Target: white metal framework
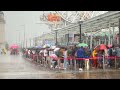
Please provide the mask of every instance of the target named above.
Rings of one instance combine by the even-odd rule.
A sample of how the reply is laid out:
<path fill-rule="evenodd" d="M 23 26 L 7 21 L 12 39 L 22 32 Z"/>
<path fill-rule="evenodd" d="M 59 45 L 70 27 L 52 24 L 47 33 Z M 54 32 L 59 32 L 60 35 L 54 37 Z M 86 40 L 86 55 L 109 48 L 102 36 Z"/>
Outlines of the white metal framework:
<path fill-rule="evenodd" d="M 87 20 L 82 23 L 82 28 L 81 26 L 82 30 L 82 33 L 87 32 L 91 32 L 91 29 L 93 33 L 94 32 L 98 31 L 102 29 L 109 28 L 109 26 L 110 24 L 110 27 L 114 27 L 118 26 L 118 20 L 120 17 L 120 11 L 111 11 L 109 12 L 108 12 L 104 14 L 97 16 Z M 71 31 L 79 31 L 79 24 L 72 24 L 68 26 L 60 29 L 57 29 L 58 31 L 62 33 L 63 32 L 67 32 L 68 30 Z"/>

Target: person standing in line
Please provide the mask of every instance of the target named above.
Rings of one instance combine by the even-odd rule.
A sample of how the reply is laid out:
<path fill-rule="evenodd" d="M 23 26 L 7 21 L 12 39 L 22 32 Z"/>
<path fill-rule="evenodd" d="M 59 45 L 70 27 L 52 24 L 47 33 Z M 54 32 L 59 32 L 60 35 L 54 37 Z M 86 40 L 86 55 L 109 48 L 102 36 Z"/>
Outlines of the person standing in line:
<path fill-rule="evenodd" d="M 85 51 L 83 47 L 80 47 L 80 49 L 78 49 L 77 54 L 77 58 L 80 58 L 80 60 L 78 60 L 79 70 L 82 71 L 83 71 L 84 66 L 84 62 L 83 58 L 85 57 Z"/>
<path fill-rule="evenodd" d="M 67 48 L 65 48 L 64 55 L 64 68 L 66 71 L 68 63 L 67 56 L 68 58 L 67 52 Z"/>

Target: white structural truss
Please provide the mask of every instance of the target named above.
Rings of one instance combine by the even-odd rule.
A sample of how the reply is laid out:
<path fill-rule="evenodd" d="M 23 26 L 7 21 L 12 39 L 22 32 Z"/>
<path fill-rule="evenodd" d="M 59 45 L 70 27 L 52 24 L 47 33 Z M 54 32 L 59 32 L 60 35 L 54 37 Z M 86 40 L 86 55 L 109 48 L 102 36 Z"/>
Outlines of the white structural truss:
<path fill-rule="evenodd" d="M 95 17 L 101 14 L 103 14 L 107 11 L 56 11 L 62 18 L 68 22 L 72 23 L 76 23 L 80 21 L 84 21 L 89 19 L 93 17 Z"/>
<path fill-rule="evenodd" d="M 120 11 L 110 11 L 108 12 L 103 14 L 92 18 L 87 20 L 82 23 L 82 28 L 81 26 L 82 30 L 81 28 L 82 32 L 82 33 L 87 32 L 92 32 L 90 31 L 94 32 L 99 31 L 99 30 L 111 27 L 117 27 L 118 25 L 118 21 L 120 17 Z M 63 32 L 67 32 L 68 30 L 71 31 L 78 31 L 79 33 L 79 24 L 72 24 L 74 25 L 70 25 L 60 29 L 56 29 L 60 32 L 63 33 Z"/>
<path fill-rule="evenodd" d="M 80 21 L 85 21 L 92 18 L 93 17 L 95 17 L 106 12 L 107 11 L 43 11 L 43 15 L 41 15 L 40 20 L 41 21 L 46 24 L 53 29 L 60 29 L 65 27 L 69 25 L 78 23 Z M 51 13 L 56 13 L 63 19 L 59 22 L 55 22 L 55 23 L 48 21 L 48 16 L 47 18 L 48 14 L 50 14 Z"/>

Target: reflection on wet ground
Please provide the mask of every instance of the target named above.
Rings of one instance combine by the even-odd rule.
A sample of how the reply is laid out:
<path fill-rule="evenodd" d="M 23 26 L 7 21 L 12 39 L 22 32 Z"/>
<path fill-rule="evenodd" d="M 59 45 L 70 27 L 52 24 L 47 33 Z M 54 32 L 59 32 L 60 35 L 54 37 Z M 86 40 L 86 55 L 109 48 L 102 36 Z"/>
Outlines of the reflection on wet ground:
<path fill-rule="evenodd" d="M 103 71 L 104 70 L 96 70 L 96 69 L 94 70 L 78 72 L 78 70 L 76 73 L 73 71 L 72 70 L 66 71 L 63 70 L 59 72 L 58 70 L 51 70 L 44 67 L 42 67 L 36 64 L 37 63 L 29 62 L 29 61 L 22 58 L 21 55 L 17 56 L 12 56 L 8 54 L 6 55 L 1 55 L 0 58 L 0 79 L 120 79 L 120 70 L 109 70 L 111 69 L 107 70 Z"/>
<path fill-rule="evenodd" d="M 78 74 L 78 71 L 75 75 L 75 73 L 62 73 L 56 74 L 56 76 L 54 77 L 61 79 L 120 79 L 120 70 L 110 70 L 102 71 L 104 70 L 101 71 L 97 70 L 99 71 L 94 71 L 90 72 L 92 71 L 87 71 L 79 72 Z"/>

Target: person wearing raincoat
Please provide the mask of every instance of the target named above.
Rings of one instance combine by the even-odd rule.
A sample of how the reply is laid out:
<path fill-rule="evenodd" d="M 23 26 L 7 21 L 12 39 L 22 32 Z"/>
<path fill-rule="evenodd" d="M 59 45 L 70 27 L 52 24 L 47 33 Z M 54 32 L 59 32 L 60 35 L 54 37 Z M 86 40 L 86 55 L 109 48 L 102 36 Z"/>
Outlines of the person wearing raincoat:
<path fill-rule="evenodd" d="M 98 54 L 97 49 L 94 49 L 93 53 L 92 51 L 93 63 L 93 67 L 97 68 L 97 64 L 98 66 L 97 62 L 97 58 Z"/>

